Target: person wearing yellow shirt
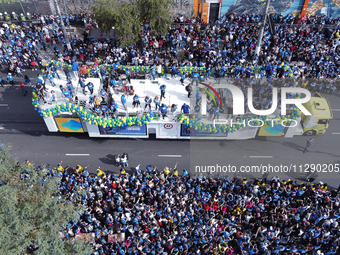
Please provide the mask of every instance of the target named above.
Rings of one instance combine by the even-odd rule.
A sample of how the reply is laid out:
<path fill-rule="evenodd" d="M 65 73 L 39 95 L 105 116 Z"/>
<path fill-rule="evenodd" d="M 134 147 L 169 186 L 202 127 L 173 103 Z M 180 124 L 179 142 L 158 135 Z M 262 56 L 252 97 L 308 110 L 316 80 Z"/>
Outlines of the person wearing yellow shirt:
<path fill-rule="evenodd" d="M 164 175 L 166 176 L 170 174 L 170 169 L 166 166 L 164 169 Z"/>
<path fill-rule="evenodd" d="M 176 164 L 173 170 L 173 176 L 177 177 L 179 173 L 178 174 L 177 165 L 177 161 Z"/>
<path fill-rule="evenodd" d="M 96 98 L 95 103 L 96 106 L 99 106 L 100 104 L 100 98 L 98 98 L 100 97 Z"/>
<path fill-rule="evenodd" d="M 82 166 L 78 165 L 77 164 L 76 171 L 76 172 L 81 174 L 84 170 Z"/>
<path fill-rule="evenodd" d="M 31 166 L 31 162 L 30 164 L 29 160 L 25 160 L 25 163 L 28 167 Z"/>
<path fill-rule="evenodd" d="M 105 177 L 106 176 L 104 172 L 101 170 L 100 171 L 100 166 L 97 170 L 97 176 L 100 177 Z"/>
<path fill-rule="evenodd" d="M 61 166 L 62 162 L 62 160 L 58 165 L 57 170 L 63 172 L 64 172 L 64 168 Z"/>
<path fill-rule="evenodd" d="M 171 173 L 172 170 L 173 169 L 166 166 L 164 169 L 164 175 L 167 176 Z M 174 168 L 174 173 L 176 169 L 177 172 L 177 161 L 176 164 Z"/>
<path fill-rule="evenodd" d="M 223 254 L 224 254 L 227 249 L 227 247 L 223 244 L 219 244 L 219 252 Z"/>
<path fill-rule="evenodd" d="M 123 168 L 121 168 L 120 173 L 121 175 L 125 175 L 126 174 L 126 170 Z"/>

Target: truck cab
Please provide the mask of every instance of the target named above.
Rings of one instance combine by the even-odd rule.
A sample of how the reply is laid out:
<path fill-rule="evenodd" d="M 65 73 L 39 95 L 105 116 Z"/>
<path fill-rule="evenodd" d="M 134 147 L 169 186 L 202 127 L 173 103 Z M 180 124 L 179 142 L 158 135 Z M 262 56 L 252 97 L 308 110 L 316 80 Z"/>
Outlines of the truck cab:
<path fill-rule="evenodd" d="M 319 134 L 324 134 L 329 126 L 329 122 L 333 117 L 332 111 L 328 100 L 320 95 L 319 93 L 315 93 L 315 95 L 307 102 L 302 105 L 313 115 L 304 115 L 301 111 L 301 123 L 303 130 L 303 134 L 309 136 Z"/>

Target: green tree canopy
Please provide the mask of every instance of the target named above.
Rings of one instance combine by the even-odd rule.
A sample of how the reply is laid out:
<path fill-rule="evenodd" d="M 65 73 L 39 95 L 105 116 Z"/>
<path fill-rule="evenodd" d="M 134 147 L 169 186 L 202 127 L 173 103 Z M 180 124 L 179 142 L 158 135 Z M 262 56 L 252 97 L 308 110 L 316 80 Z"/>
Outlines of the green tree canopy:
<path fill-rule="evenodd" d="M 70 219 L 78 219 L 83 212 L 84 208 L 73 203 L 67 203 L 65 198 L 57 198 L 56 193 L 58 189 L 58 175 L 48 177 L 47 168 L 42 168 L 41 171 L 35 171 L 32 166 L 25 165 L 17 165 L 15 160 L 10 155 L 8 147 L 0 147 L 0 224 L 1 228 L 0 235 L 0 254 L 24 254 L 30 252 L 25 248 L 35 242 L 39 247 L 34 254 L 88 254 L 92 249 L 90 245 L 82 241 L 76 241 L 72 238 L 62 240 L 61 236 L 62 228 L 66 226 Z M 21 180 L 20 176 L 26 169 L 30 174 L 30 179 Z"/>
<path fill-rule="evenodd" d="M 92 8 L 100 27 L 106 32 L 110 31 L 115 26 L 118 36 L 123 47 L 138 42 L 140 32 L 143 26 L 147 21 L 155 34 L 165 34 L 168 30 L 169 26 L 171 23 L 171 8 L 172 0 L 132 0 L 128 1 L 106 0 L 99 0 Z"/>

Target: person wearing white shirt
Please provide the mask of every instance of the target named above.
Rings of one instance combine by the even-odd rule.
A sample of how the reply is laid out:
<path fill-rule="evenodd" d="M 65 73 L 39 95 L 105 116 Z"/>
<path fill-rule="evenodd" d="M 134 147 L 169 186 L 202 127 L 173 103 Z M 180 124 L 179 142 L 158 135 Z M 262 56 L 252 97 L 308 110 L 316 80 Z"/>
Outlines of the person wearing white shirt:
<path fill-rule="evenodd" d="M 162 67 L 162 66 L 160 63 L 157 67 L 157 72 L 159 79 L 161 77 Z"/>
<path fill-rule="evenodd" d="M 100 41 L 97 45 L 99 51 L 100 50 L 101 51 L 103 47 L 103 45 Z"/>

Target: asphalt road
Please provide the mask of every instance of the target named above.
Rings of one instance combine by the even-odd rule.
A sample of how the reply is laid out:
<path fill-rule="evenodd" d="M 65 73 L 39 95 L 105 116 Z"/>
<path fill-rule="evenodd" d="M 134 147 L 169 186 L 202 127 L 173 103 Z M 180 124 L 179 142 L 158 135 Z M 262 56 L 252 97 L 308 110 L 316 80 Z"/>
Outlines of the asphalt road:
<path fill-rule="evenodd" d="M 6 86 L 0 89 L 0 141 L 12 145 L 12 154 L 21 161 L 28 159 L 38 165 L 47 164 L 54 166 L 63 160 L 63 166 L 90 165 L 89 169 L 94 172 L 99 165 L 103 171 L 119 172 L 119 168 L 114 165 L 114 156 L 125 151 L 130 155 L 129 168 L 133 169 L 137 164 L 141 164 L 143 169 L 147 164 L 152 164 L 162 170 L 166 166 L 173 167 L 177 161 L 179 169 L 186 168 L 193 174 L 204 171 L 206 166 L 221 166 L 221 175 L 233 176 L 238 173 L 242 176 L 251 177 L 257 177 L 262 176 L 263 166 L 273 166 L 280 167 L 277 172 L 272 173 L 268 176 L 278 175 L 283 178 L 297 178 L 303 180 L 309 164 L 315 164 L 320 171 L 318 180 L 326 182 L 331 186 L 338 188 L 340 172 L 335 172 L 340 163 L 339 143 L 340 139 L 340 108 L 339 95 L 327 96 L 332 106 L 334 118 L 330 123 L 330 127 L 324 135 L 316 136 L 314 144 L 306 154 L 302 153 L 307 137 L 303 136 L 296 136 L 292 138 L 274 137 L 267 137 L 259 139 L 230 141 L 216 141 L 203 140 L 196 141 L 178 140 L 134 139 L 115 139 L 89 138 L 87 134 L 48 133 L 42 117 L 32 107 L 30 94 L 23 98 L 17 81 L 16 87 Z M 37 72 L 26 71 L 30 77 L 36 77 Z M 6 73 L 0 73 L 0 77 L 5 77 Z M 283 168 L 288 169 L 288 172 L 283 172 Z M 254 168 L 245 169 L 248 165 Z M 231 165 L 228 169 L 222 167 Z M 208 174 L 204 172 L 200 174 Z"/>

